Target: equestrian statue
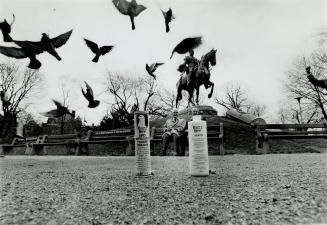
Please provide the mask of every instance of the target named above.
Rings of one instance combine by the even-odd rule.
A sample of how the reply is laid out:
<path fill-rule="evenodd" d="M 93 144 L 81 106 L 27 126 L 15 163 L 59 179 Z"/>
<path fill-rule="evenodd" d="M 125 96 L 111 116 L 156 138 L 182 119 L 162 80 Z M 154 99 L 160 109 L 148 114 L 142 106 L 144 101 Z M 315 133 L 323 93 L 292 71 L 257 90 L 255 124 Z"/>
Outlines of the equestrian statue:
<path fill-rule="evenodd" d="M 177 70 L 182 73 L 180 78 L 176 84 L 177 89 L 176 106 L 177 108 L 178 103 L 182 98 L 182 90 L 186 90 L 189 93 L 188 106 L 191 102 L 194 106 L 193 98 L 194 90 L 196 90 L 196 103 L 198 104 L 199 91 L 200 85 L 204 85 L 207 90 L 211 86 L 211 90 L 208 95 L 208 99 L 212 97 L 214 87 L 214 83 L 210 81 L 210 65 L 215 67 L 216 63 L 216 54 L 217 50 L 213 49 L 202 56 L 200 61 L 195 58 L 193 50 L 189 51 L 190 55 L 184 58 L 184 63 L 179 66 Z"/>

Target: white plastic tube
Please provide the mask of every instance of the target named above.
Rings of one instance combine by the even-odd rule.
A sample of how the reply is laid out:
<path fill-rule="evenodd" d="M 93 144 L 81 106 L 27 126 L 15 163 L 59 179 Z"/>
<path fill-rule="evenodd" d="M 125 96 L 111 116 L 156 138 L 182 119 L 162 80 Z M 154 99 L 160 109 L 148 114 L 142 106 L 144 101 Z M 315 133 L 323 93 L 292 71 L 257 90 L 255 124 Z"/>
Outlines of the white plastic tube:
<path fill-rule="evenodd" d="M 134 128 L 135 134 L 134 133 L 135 143 L 135 154 L 136 164 L 137 176 L 147 176 L 151 175 L 152 170 L 151 169 L 150 146 L 150 142 L 149 121 L 149 116 L 148 112 L 140 112 L 138 111 L 134 113 Z"/>
<path fill-rule="evenodd" d="M 189 149 L 189 168 L 191 176 L 209 176 L 209 168 L 208 149 L 207 132 L 207 128 L 206 121 L 201 121 L 201 115 L 193 115 L 193 121 L 188 122 Z"/>

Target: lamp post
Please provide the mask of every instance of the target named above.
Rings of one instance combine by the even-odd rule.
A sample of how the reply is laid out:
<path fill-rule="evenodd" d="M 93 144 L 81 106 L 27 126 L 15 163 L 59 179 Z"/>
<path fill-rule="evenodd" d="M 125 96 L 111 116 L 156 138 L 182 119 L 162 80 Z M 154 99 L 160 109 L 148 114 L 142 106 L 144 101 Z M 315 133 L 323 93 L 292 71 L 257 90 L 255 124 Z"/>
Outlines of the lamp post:
<path fill-rule="evenodd" d="M 300 96 L 293 99 L 296 99 L 298 101 L 299 107 L 300 122 L 302 125 L 303 123 L 302 111 L 300 102 L 302 97 Z"/>

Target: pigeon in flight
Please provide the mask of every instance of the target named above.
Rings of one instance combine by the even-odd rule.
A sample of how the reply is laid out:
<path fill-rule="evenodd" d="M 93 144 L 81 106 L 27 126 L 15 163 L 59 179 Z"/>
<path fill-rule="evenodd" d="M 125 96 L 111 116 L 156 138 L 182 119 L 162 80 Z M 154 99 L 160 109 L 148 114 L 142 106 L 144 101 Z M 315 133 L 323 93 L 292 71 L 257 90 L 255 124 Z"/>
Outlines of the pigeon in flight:
<path fill-rule="evenodd" d="M 5 18 L 4 21 L 0 23 L 0 28 L 2 32 L 3 36 L 3 41 L 6 42 L 11 42 L 13 40 L 9 34 L 11 33 L 11 28 L 15 20 L 15 16 L 13 13 L 13 19 L 11 23 L 9 24 L 6 20 Z"/>
<path fill-rule="evenodd" d="M 156 75 L 154 74 L 153 74 L 159 66 L 163 65 L 165 63 L 154 63 L 149 66 L 150 65 L 146 64 L 146 70 L 149 74 L 151 76 L 155 79 L 156 79 Z"/>
<path fill-rule="evenodd" d="M 134 30 L 135 29 L 134 18 L 140 14 L 140 13 L 146 9 L 146 7 L 142 5 L 137 4 L 136 0 L 131 0 L 131 2 L 129 2 L 125 0 L 112 0 L 112 1 L 114 5 L 121 14 L 129 16 L 132 24 L 132 30 Z"/>
<path fill-rule="evenodd" d="M 38 49 L 36 48 L 33 50 L 32 50 L 27 47 L 20 48 L 12 47 L 8 47 L 0 46 L 0 53 L 9 57 L 17 58 L 18 59 L 25 58 L 29 58 L 30 60 L 28 67 L 32 69 L 39 69 L 41 66 L 42 65 L 40 61 L 36 58 L 36 54 L 43 52 L 42 49 Z"/>
<path fill-rule="evenodd" d="M 88 107 L 90 108 L 94 108 L 98 106 L 100 102 L 99 101 L 94 99 L 94 96 L 92 88 L 90 87 L 86 81 L 84 81 L 86 86 L 86 94 L 83 89 L 82 87 L 82 92 L 83 96 L 87 99 L 89 103 Z"/>
<path fill-rule="evenodd" d="M 68 108 L 68 107 L 63 106 L 61 103 L 55 100 L 53 100 L 54 104 L 56 105 L 57 109 L 51 110 L 45 113 L 43 113 L 41 114 L 47 117 L 60 117 L 66 114 L 68 114 L 72 116 L 74 119 L 75 115 L 75 114 L 69 111 Z"/>
<path fill-rule="evenodd" d="M 307 77 L 311 83 L 315 86 L 321 87 L 322 88 L 327 89 L 327 79 L 320 79 L 322 80 L 317 79 L 312 75 L 311 71 L 311 67 L 309 66 L 310 67 L 306 67 Z"/>
<path fill-rule="evenodd" d="M 84 38 L 85 41 L 87 46 L 88 46 L 95 55 L 95 57 L 91 60 L 96 63 L 97 62 L 98 62 L 100 56 L 103 55 L 104 55 L 112 50 L 114 46 L 103 46 L 99 48 L 97 44 L 91 41 Z"/>
<path fill-rule="evenodd" d="M 165 20 L 166 32 L 168 33 L 170 30 L 169 24 L 174 18 L 175 20 L 174 14 L 173 16 L 172 11 L 170 7 L 169 10 L 166 12 L 165 12 L 162 10 L 163 15 Z"/>
<path fill-rule="evenodd" d="M 172 52 L 170 59 L 171 59 L 174 53 L 176 52 L 180 54 L 184 54 L 188 52 L 193 49 L 197 48 L 198 46 L 202 44 L 202 38 L 201 36 L 199 37 L 187 38 L 182 41 L 177 45 L 175 47 Z"/>
<path fill-rule="evenodd" d="M 60 56 L 58 54 L 55 49 L 60 47 L 64 45 L 67 42 L 71 35 L 73 30 L 71 30 L 54 38 L 50 39 L 48 35 L 42 32 L 42 36 L 41 41 L 37 42 L 27 41 L 18 41 L 14 40 L 14 43 L 28 51 L 32 53 L 37 54 L 41 53 L 44 51 L 46 51 L 52 55 L 59 61 L 61 60 Z"/>
<path fill-rule="evenodd" d="M 64 45 L 67 42 L 71 35 L 73 30 L 71 30 L 54 38 L 50 39 L 48 35 L 44 33 L 42 33 L 42 37 L 40 43 L 40 44 L 44 51 L 46 51 L 52 55 L 59 61 L 61 60 L 60 56 L 58 54 L 55 49 L 60 47 Z"/>

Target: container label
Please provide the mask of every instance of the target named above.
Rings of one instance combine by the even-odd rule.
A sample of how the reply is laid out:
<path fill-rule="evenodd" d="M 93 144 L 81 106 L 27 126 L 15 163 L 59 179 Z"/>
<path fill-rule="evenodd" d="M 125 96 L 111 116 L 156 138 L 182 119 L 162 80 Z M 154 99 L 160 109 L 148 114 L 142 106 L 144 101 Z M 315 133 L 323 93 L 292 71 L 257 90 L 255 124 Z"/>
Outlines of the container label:
<path fill-rule="evenodd" d="M 151 170 L 150 149 L 149 121 L 149 117 L 148 112 L 135 112 L 134 115 L 134 128 L 135 134 L 134 132 L 135 146 L 135 155 L 136 163 L 137 175 L 146 176 L 150 175 L 152 171 Z"/>
<path fill-rule="evenodd" d="M 209 174 L 208 150 L 207 135 L 206 122 L 201 120 L 199 121 L 195 121 L 189 122 L 189 135 L 189 160 L 190 174 L 193 176 L 205 176 Z"/>

